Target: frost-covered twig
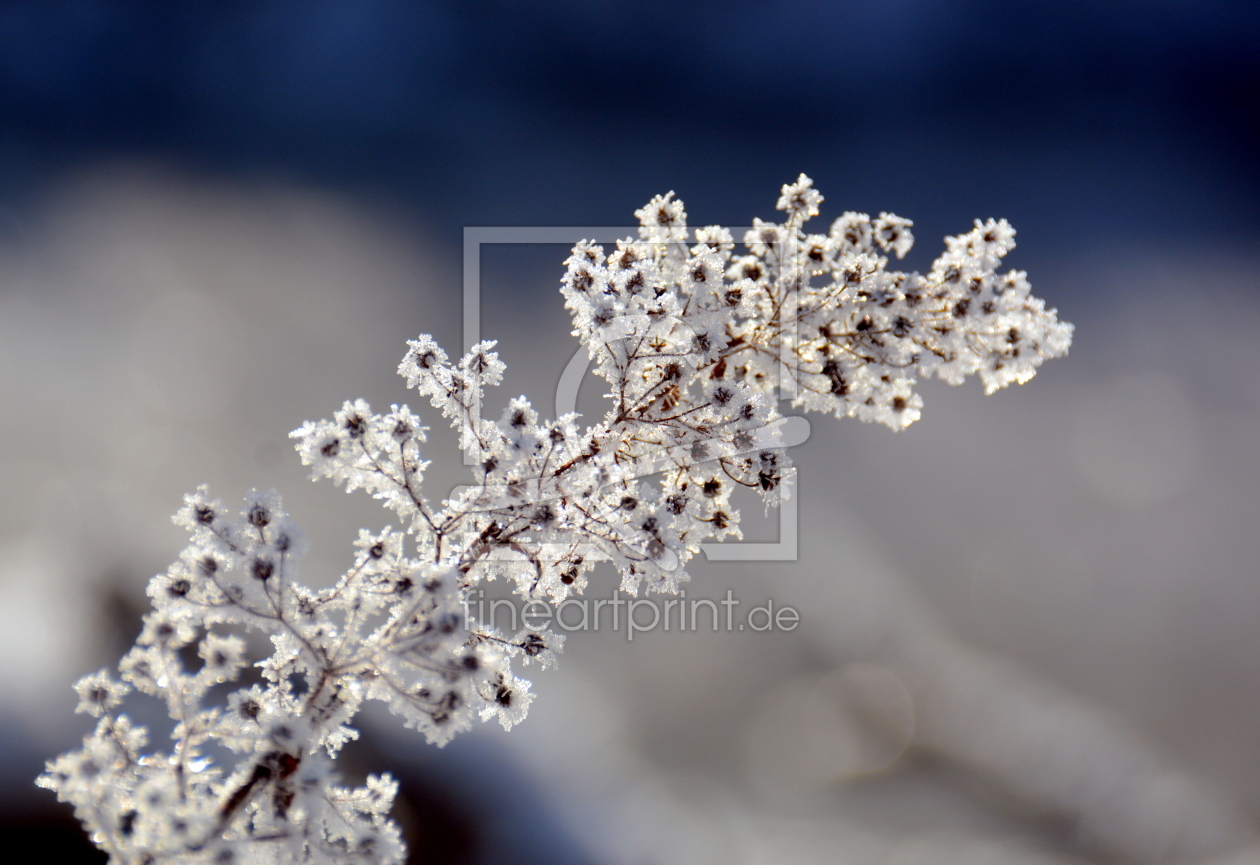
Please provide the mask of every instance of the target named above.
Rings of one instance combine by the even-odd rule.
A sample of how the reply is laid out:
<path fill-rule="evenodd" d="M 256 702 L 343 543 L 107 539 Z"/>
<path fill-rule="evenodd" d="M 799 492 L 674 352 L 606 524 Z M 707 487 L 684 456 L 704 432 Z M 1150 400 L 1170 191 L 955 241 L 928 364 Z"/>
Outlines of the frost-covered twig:
<path fill-rule="evenodd" d="M 903 428 L 920 416 L 916 376 L 936 375 L 953 384 L 978 373 L 988 391 L 1029 379 L 1043 360 L 1066 352 L 1072 331 L 1030 293 L 1023 273 L 995 271 L 1014 241 L 1009 224 L 990 220 L 953 239 L 927 275 L 889 271 L 886 252 L 903 257 L 912 242 L 907 219 L 846 213 L 823 235 L 804 231 L 822 199 L 805 176 L 782 190 L 783 224 L 757 222 L 743 239 L 749 254 L 736 257 L 731 232 L 718 226 L 697 229 L 692 243 L 681 202 L 666 194 L 639 210 L 640 238 L 620 241 L 611 252 L 585 241 L 573 249 L 562 289 L 578 335 L 609 387 L 610 408 L 600 424 L 580 430 L 576 414 L 542 420 L 524 397 L 513 399 L 497 423 L 480 417 L 483 390 L 499 383 L 504 368 L 489 342 L 478 343 L 456 364 L 427 335 L 411 342 L 399 373 L 449 419 L 478 463 L 473 484 L 436 506 L 422 496 L 424 427 L 405 405 L 377 415 L 363 401 L 347 402 L 332 420 L 306 423 L 292 434 L 313 475 L 367 491 L 395 513 L 402 527 L 360 532 L 355 564 L 332 588 L 315 592 L 295 580 L 302 540 L 274 493 L 252 491 L 235 513 L 200 487 L 175 517 L 192 538 L 177 562 L 148 587 L 154 608 L 115 680 L 104 670 L 79 682 L 80 709 L 101 719 L 82 749 L 53 760 L 39 782 L 73 804 L 95 842 L 119 862 L 398 862 L 404 849 L 388 813 L 397 785 L 385 775 L 353 790 L 337 786 L 330 765 L 341 747 L 358 734 L 350 724 L 364 699 L 380 699 L 432 742 L 443 744 L 478 717 L 510 727 L 522 719 L 533 696 L 511 663 L 552 665 L 563 639 L 544 627 L 507 634 L 472 618 L 466 599 L 473 586 L 495 578 L 510 580 L 523 598 L 559 600 L 583 590 L 596 562 L 612 560 L 627 592 L 677 590 L 702 541 L 740 534 L 731 492 L 745 486 L 774 506 L 785 493 L 792 419 L 779 415 L 776 394 L 798 407 Z M 117 711 L 128 689 L 163 697 L 176 724 L 171 753 L 146 753 L 146 733 Z M 265 682 L 226 692 L 249 661 L 244 630 L 268 635 L 275 652 L 259 662 Z M 202 663 L 191 670 L 186 650 L 195 644 Z"/>

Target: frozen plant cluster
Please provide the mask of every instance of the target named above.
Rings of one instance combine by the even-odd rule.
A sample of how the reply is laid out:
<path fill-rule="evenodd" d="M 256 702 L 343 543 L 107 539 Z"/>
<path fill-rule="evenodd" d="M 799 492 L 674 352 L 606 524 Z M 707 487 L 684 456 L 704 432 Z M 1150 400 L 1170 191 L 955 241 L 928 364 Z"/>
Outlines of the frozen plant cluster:
<path fill-rule="evenodd" d="M 609 389 L 604 420 L 582 429 L 575 414 L 544 420 L 524 397 L 512 400 L 497 421 L 481 417 L 484 390 L 500 382 L 504 366 L 487 341 L 454 363 L 428 335 L 411 342 L 398 371 L 459 431 L 462 447 L 476 459 L 473 482 L 436 506 L 422 495 L 424 426 L 405 405 L 377 415 L 360 399 L 291 433 L 313 476 L 367 492 L 393 511 L 399 526 L 360 532 L 354 566 L 329 589 L 313 591 L 296 580 L 302 540 L 274 493 L 251 491 L 235 510 L 198 488 L 174 518 L 191 536 L 176 563 L 149 583 L 153 608 L 116 677 L 103 670 L 78 682 L 79 710 L 99 719 L 81 749 L 52 760 L 38 782 L 72 804 L 92 838 L 116 863 L 400 862 L 405 849 L 388 813 L 397 788 L 390 776 L 370 777 L 362 788 L 338 785 L 332 761 L 357 732 L 350 724 L 364 700 L 380 700 L 433 743 L 442 744 L 480 718 L 510 727 L 522 719 L 533 695 L 512 664 L 553 665 L 563 639 L 546 628 L 505 633 L 471 617 L 467 597 L 484 580 L 507 579 L 524 599 L 557 602 L 582 591 L 596 562 L 612 560 L 628 593 L 676 591 L 702 541 L 741 534 L 731 492 L 744 486 L 777 505 L 792 477 L 787 432 L 794 419 L 780 416 L 777 399 L 790 398 L 792 406 L 904 428 L 920 416 L 916 378 L 934 374 L 953 384 L 976 373 L 989 391 L 1028 380 L 1042 361 L 1067 351 L 1072 330 L 1031 294 L 1023 272 L 996 272 L 1015 235 L 1007 222 L 989 220 L 952 239 L 926 275 L 888 270 L 888 252 L 903 257 L 913 243 L 908 219 L 845 212 L 825 234 L 805 231 L 823 198 L 804 175 L 781 191 L 782 223 L 758 222 L 741 238 L 748 254 L 736 255 L 733 233 L 716 225 L 689 231 L 683 205 L 669 193 L 638 210 L 639 238 L 619 241 L 611 251 L 583 241 L 568 258 L 562 289 L 577 334 Z M 149 750 L 146 732 L 118 710 L 131 690 L 163 699 L 175 724 L 170 752 Z M 245 637 L 268 636 L 273 652 L 260 660 Z M 245 685 L 241 675 L 251 663 L 262 672 Z"/>

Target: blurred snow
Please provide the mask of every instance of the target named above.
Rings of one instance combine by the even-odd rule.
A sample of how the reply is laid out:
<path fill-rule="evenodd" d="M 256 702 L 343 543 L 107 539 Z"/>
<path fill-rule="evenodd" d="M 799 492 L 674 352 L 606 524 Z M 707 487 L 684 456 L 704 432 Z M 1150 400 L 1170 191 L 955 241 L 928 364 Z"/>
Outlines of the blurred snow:
<path fill-rule="evenodd" d="M 375 731 L 416 765 L 485 778 L 475 754 L 505 754 L 538 791 L 540 807 L 590 862 L 1064 863 L 1094 861 L 1260 863 L 1251 833 L 1260 809 L 1260 627 L 1259 459 L 1254 444 L 1260 404 L 1256 262 L 1136 249 L 1110 260 L 1067 263 L 1047 281 L 1032 273 L 1033 289 L 1079 328 L 1071 357 L 1051 363 L 1029 385 L 985 399 L 978 388 L 925 387 L 924 420 L 903 434 L 819 418 L 796 456 L 802 472 L 800 562 L 700 564 L 688 597 L 770 600 L 800 609 L 802 626 L 792 633 L 721 632 L 573 633 L 559 672 L 536 676 L 532 717 L 509 735 L 486 728 L 440 755 L 400 730 Z M 113 165 L 66 182 L 0 248 L 0 618 L 0 710 L 6 763 L 50 755 L 82 734 L 69 686 L 81 674 L 113 661 L 135 633 L 144 585 L 183 545 L 168 516 L 198 482 L 231 499 L 252 486 L 276 486 L 313 541 L 306 578 L 325 583 L 347 562 L 356 528 L 386 521 L 374 504 L 307 482 L 285 434 L 359 395 L 376 404 L 410 400 L 394 372 L 406 339 L 427 330 L 453 350 L 459 342 L 459 274 L 396 216 L 303 188 L 231 186 L 133 165 Z M 505 362 L 544 407 L 567 354 L 555 259 L 548 271 L 521 271 L 510 286 L 485 285 L 483 298 L 514 313 L 482 324 L 485 338 L 506 325 Z M 411 401 L 433 423 L 431 496 L 462 480 L 462 469 L 438 420 Z M 510 814 L 509 793 L 479 785 L 486 831 Z M 1091 289 L 1057 301 L 1055 280 Z"/>
<path fill-rule="evenodd" d="M 230 501 L 252 486 L 281 488 L 292 510 L 315 498 L 331 506 L 301 513 L 309 532 L 353 539 L 343 500 L 307 483 L 285 436 L 308 416 L 331 412 L 346 398 L 402 399 L 406 389 L 391 375 L 407 338 L 426 315 L 426 327 L 452 308 L 432 286 L 442 271 L 424 258 L 419 241 L 342 202 L 309 191 L 275 188 L 230 188 L 135 165 L 117 165 L 65 182 L 0 253 L 0 393 L 5 409 L 0 467 L 0 526 L 5 624 L 0 682 L 21 689 L 23 700 L 5 706 L 45 728 L 66 682 L 85 664 L 110 662 L 100 646 L 112 624 L 98 613 L 103 599 L 116 592 L 140 604 L 147 577 L 165 566 L 184 541 L 169 519 L 185 493 L 203 481 Z M 309 564 L 317 572 L 332 573 L 350 554 L 323 543 Z M 376 508 L 359 501 L 361 516 L 376 519 Z"/>

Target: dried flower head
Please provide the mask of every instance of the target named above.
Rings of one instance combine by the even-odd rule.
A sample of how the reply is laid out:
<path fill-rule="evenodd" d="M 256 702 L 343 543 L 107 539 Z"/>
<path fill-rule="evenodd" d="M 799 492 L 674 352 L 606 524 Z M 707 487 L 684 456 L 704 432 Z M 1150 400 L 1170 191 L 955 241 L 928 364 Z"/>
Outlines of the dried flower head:
<path fill-rule="evenodd" d="M 490 341 L 476 344 L 457 364 L 427 335 L 410 342 L 398 372 L 453 424 L 477 464 L 472 484 L 437 508 L 422 495 L 424 426 L 406 405 L 376 415 L 364 400 L 348 402 L 328 420 L 306 423 L 291 435 L 312 476 L 369 493 L 395 514 L 402 527 L 360 532 L 354 564 L 329 590 L 313 591 L 296 580 L 302 539 L 274 492 L 249 491 L 236 513 L 200 487 L 174 517 L 191 538 L 174 564 L 150 582 L 151 611 L 135 646 L 119 663 L 121 682 L 102 670 L 78 682 L 79 710 L 100 719 L 81 749 L 51 761 L 38 781 L 72 804 L 94 840 L 118 862 L 400 862 L 404 846 L 387 815 L 398 786 L 386 775 L 353 789 L 339 786 L 331 767 L 364 700 L 381 700 L 431 742 L 442 745 L 478 718 L 511 727 L 522 720 L 533 697 L 512 664 L 554 665 L 563 638 L 544 627 L 507 634 L 471 616 L 468 593 L 485 580 L 505 575 L 523 599 L 560 601 L 583 590 L 596 563 L 613 561 L 625 591 L 674 592 L 689 578 L 684 567 L 706 540 L 740 534 L 730 493 L 743 486 L 774 506 L 787 494 L 792 463 L 784 448 L 792 419 L 781 416 L 776 397 L 789 397 L 794 407 L 904 428 L 920 416 L 917 378 L 933 375 L 955 384 L 976 373 L 988 392 L 1030 379 L 1043 360 L 1066 353 L 1072 330 L 1030 292 L 1023 272 L 996 273 L 1015 236 L 1006 221 L 976 222 L 972 231 L 951 239 L 927 275 L 890 271 L 886 254 L 905 255 L 913 242 L 908 219 L 844 213 L 824 235 L 805 233 L 823 199 L 804 175 L 781 190 L 782 223 L 755 222 L 738 257 L 730 230 L 715 226 L 698 229 L 690 246 L 684 206 L 670 192 L 639 209 L 640 237 L 620 241 L 609 256 L 599 244 L 580 242 L 567 260 L 561 290 L 578 336 L 611 393 L 603 420 L 582 430 L 575 414 L 546 420 L 523 397 L 512 400 L 498 422 L 480 416 L 483 390 L 500 382 L 504 368 Z M 163 700 L 177 726 L 170 754 L 145 753 L 146 733 L 117 711 L 130 688 Z M 252 661 L 242 631 L 265 633 L 275 650 L 257 663 L 265 681 L 214 697 Z M 183 649 L 196 644 L 200 666 L 190 670 Z"/>

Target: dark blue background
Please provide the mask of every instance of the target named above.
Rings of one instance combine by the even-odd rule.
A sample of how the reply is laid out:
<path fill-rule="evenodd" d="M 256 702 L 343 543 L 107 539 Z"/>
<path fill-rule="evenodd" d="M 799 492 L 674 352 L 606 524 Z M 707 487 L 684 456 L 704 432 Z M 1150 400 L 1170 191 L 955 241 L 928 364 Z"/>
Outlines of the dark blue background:
<path fill-rule="evenodd" d="M 1004 215 L 1037 244 L 1022 252 L 1022 267 L 1119 244 L 1205 243 L 1217 249 L 1255 241 L 1260 220 L 1260 16 L 1254 4 L 1210 1 L 1013 3 L 994 0 L 886 0 L 869 3 L 636 2 L 418 3 L 383 0 L 267 0 L 185 4 L 34 0 L 0 6 L 0 194 L 13 206 L 68 168 L 105 157 L 138 155 L 213 174 L 298 178 L 409 210 L 454 249 L 465 224 L 623 224 L 629 211 L 660 190 L 677 189 L 697 220 L 747 224 L 782 183 L 805 170 L 839 209 L 894 210 L 914 218 L 924 239 L 966 229 L 972 216 Z"/>

